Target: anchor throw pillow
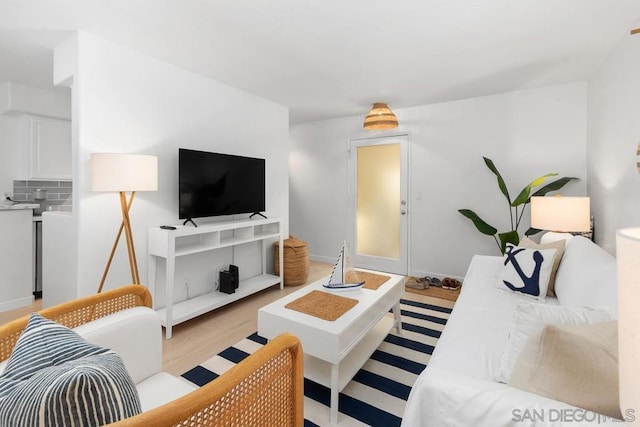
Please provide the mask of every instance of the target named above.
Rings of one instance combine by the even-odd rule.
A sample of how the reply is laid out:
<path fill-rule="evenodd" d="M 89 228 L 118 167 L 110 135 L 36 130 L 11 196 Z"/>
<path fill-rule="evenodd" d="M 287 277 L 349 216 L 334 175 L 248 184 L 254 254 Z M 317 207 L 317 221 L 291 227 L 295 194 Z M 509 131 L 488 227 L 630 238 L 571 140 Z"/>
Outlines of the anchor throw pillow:
<path fill-rule="evenodd" d="M 498 278 L 497 287 L 502 290 L 519 293 L 540 300 L 544 300 L 551 276 L 556 249 L 534 249 L 521 247 L 510 244 L 507 244 L 503 261 L 503 266 Z"/>

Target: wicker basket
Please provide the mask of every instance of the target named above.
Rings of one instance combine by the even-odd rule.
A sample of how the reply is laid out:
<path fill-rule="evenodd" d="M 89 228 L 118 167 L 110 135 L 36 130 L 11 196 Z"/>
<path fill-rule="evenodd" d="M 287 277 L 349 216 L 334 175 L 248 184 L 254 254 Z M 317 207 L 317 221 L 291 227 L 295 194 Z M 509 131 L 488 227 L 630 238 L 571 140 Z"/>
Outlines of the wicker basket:
<path fill-rule="evenodd" d="M 303 241 L 296 239 L 295 236 L 291 236 L 283 241 L 284 286 L 296 286 L 301 285 L 307 282 L 309 273 L 309 261 L 307 243 Z M 279 276 L 279 242 L 275 242 L 275 253 L 274 260 L 275 274 Z"/>

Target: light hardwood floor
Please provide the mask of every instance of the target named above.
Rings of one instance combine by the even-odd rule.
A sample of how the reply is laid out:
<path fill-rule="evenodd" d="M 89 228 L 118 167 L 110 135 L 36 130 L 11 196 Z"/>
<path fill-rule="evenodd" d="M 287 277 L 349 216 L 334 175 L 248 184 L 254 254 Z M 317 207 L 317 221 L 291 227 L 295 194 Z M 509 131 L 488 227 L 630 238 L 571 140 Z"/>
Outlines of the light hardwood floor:
<path fill-rule="evenodd" d="M 174 375 L 179 375 L 214 356 L 223 350 L 239 341 L 243 338 L 257 331 L 257 312 L 259 308 L 305 286 L 286 286 L 281 291 L 277 285 L 201 316 L 173 327 L 173 335 L 171 339 L 163 341 L 163 370 Z M 41 309 L 41 300 L 37 300 L 33 305 L 16 310 L 0 313 L 0 324 Z M 310 262 L 308 284 L 330 274 L 333 264 Z M 437 304 L 453 307 L 454 302 L 441 300 L 437 300 Z M 433 302 L 433 298 L 428 296 L 420 296 L 420 300 L 427 302 Z"/>
<path fill-rule="evenodd" d="M 275 286 L 181 324 L 174 326 L 172 339 L 163 341 L 163 369 L 174 375 L 179 375 L 203 362 L 257 330 L 257 312 L 259 308 L 300 288 L 300 286 L 286 286 L 282 290 Z M 15 310 L 0 313 L 0 324 L 41 309 L 41 300 L 37 300 L 34 304 Z M 331 273 L 332 264 L 310 262 L 310 267 L 308 284 Z"/>
<path fill-rule="evenodd" d="M 257 331 L 257 312 L 259 308 L 305 286 L 285 286 L 283 290 L 276 286 L 270 288 L 174 327 L 172 338 L 164 341 L 163 350 L 163 369 L 174 375 L 179 375 L 214 356 L 221 351 L 234 344 L 243 338 Z M 330 274 L 333 264 L 310 262 L 310 267 L 308 284 Z"/>

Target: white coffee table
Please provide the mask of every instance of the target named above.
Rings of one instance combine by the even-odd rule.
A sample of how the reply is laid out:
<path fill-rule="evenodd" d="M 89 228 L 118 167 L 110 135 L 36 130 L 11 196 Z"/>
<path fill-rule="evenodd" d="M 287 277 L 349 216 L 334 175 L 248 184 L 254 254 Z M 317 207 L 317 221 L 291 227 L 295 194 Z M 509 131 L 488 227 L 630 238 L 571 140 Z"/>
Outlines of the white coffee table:
<path fill-rule="evenodd" d="M 400 299 L 404 292 L 404 276 L 366 270 L 362 270 L 391 277 L 376 290 L 363 289 L 344 292 L 333 292 L 334 294 L 358 300 L 356 305 L 334 321 L 328 321 L 297 311 L 285 308 L 286 304 L 305 295 L 313 290 L 329 291 L 322 287 L 328 280 L 328 276 L 259 309 L 258 314 L 258 334 L 270 340 L 284 332 L 291 332 L 300 339 L 305 356 L 304 365 L 305 377 L 331 389 L 331 424 L 337 424 L 339 394 L 377 348 L 394 326 L 401 334 Z M 393 314 L 388 312 L 393 309 Z"/>

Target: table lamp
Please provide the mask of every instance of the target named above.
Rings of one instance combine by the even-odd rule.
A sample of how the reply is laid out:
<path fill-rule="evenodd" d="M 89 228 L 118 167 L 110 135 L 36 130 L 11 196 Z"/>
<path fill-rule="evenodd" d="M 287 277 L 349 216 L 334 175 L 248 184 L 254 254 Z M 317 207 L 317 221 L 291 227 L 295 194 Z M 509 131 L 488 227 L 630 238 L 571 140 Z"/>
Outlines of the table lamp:
<path fill-rule="evenodd" d="M 590 221 L 590 197 L 575 197 L 553 196 L 543 197 L 541 196 L 531 197 L 531 227 L 548 231 L 541 239 L 541 243 L 547 243 L 553 241 L 572 237 L 571 232 L 585 232 L 590 231 L 591 226 Z"/>
<path fill-rule="evenodd" d="M 629 228 L 617 231 L 616 240 L 618 306 L 619 389 L 620 407 L 622 415 L 626 418 L 630 411 L 637 410 L 640 402 L 640 372 L 638 368 L 640 361 L 640 311 L 637 304 L 640 300 L 640 228 Z M 635 425 L 639 423 L 628 422 Z"/>
<path fill-rule="evenodd" d="M 125 234 L 132 280 L 135 285 L 140 283 L 129 215 L 130 208 L 137 191 L 158 191 L 158 176 L 157 157 L 148 155 L 103 153 L 92 153 L 91 161 L 92 191 L 106 191 L 119 192 L 122 216 L 122 221 L 103 274 L 97 293 L 101 292 L 123 230 Z M 131 193 L 127 201 L 127 192 Z"/>

